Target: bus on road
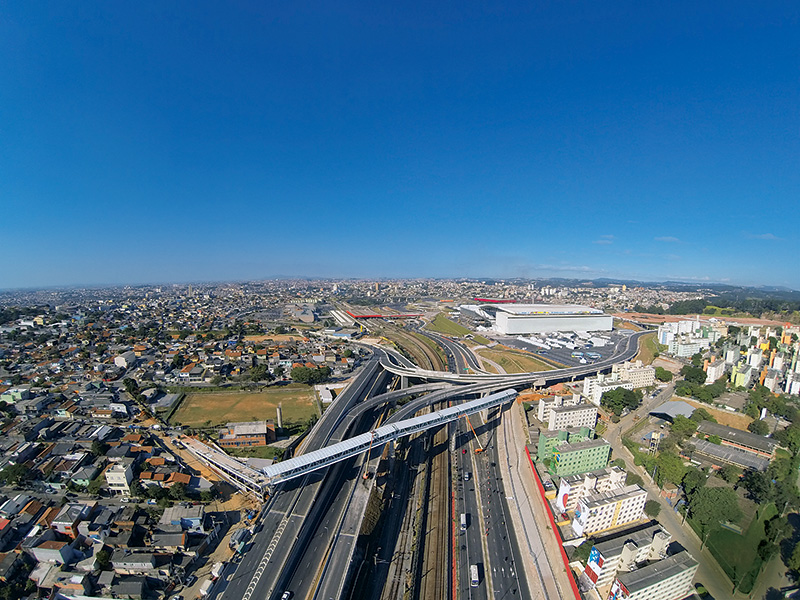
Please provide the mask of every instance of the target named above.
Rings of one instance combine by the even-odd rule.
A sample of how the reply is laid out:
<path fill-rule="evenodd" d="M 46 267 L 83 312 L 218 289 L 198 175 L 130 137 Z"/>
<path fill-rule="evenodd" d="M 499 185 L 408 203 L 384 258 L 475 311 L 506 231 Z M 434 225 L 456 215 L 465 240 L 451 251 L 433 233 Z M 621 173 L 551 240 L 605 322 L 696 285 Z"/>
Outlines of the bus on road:
<path fill-rule="evenodd" d="M 470 565 L 470 575 L 471 581 L 470 583 L 471 587 L 477 587 L 479 584 L 479 575 L 477 563 L 472 565 Z"/>
<path fill-rule="evenodd" d="M 467 517 L 466 513 L 461 513 L 460 518 L 460 527 L 461 531 L 466 531 L 467 527 Z"/>

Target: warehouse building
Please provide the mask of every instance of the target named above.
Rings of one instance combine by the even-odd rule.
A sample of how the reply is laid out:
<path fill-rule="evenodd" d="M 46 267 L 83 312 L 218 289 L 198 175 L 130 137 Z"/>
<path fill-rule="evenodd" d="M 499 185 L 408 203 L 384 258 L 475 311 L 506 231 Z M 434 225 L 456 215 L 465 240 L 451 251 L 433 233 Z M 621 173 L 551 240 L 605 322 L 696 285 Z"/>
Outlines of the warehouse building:
<path fill-rule="evenodd" d="M 500 333 L 506 335 L 513 335 L 570 331 L 575 332 L 600 331 L 611 331 L 613 326 L 613 317 L 604 313 L 600 310 L 585 306 L 575 305 L 522 304 L 505 304 L 491 307 L 496 312 L 495 321 L 495 329 Z"/>

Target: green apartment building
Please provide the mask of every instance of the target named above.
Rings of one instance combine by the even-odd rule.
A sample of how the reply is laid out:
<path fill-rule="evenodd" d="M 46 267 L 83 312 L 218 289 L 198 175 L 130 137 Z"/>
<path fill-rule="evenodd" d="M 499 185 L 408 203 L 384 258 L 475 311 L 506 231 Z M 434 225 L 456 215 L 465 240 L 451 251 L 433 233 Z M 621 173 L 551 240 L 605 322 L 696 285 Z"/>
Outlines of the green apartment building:
<path fill-rule="evenodd" d="M 594 434 L 592 429 L 588 427 L 582 427 L 580 428 L 569 428 L 564 430 L 544 431 L 540 432 L 537 449 L 537 460 L 542 461 L 546 459 L 552 459 L 555 448 L 566 443 L 576 443 L 594 439 Z"/>
<path fill-rule="evenodd" d="M 602 439 L 593 440 L 581 435 L 579 431 L 570 436 L 568 432 L 541 432 L 537 456 L 541 460 L 549 459 L 549 471 L 553 476 L 564 477 L 593 471 L 606 467 L 610 456 L 611 448 L 609 443 Z"/>

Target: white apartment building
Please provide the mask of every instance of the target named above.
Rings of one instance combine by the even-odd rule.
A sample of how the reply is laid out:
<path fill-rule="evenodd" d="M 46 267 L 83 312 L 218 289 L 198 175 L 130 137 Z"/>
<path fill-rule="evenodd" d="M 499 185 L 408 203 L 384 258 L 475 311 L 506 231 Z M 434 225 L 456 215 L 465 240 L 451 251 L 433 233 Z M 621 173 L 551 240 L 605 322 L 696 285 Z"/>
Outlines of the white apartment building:
<path fill-rule="evenodd" d="M 620 572 L 629 572 L 641 563 L 666 558 L 669 544 L 672 538 L 671 534 L 659 524 L 654 524 L 644 529 L 623 532 L 619 535 L 595 544 L 592 549 L 582 576 L 598 588 L 604 588 L 612 583 Z"/>
<path fill-rule="evenodd" d="M 712 383 L 716 381 L 720 378 L 725 375 L 726 362 L 721 361 L 716 361 L 709 364 L 706 370 L 706 383 Z"/>
<path fill-rule="evenodd" d="M 589 399 L 593 403 L 598 406 L 600 405 L 600 400 L 604 392 L 619 388 L 633 390 L 634 386 L 632 382 L 624 381 L 620 380 L 613 375 L 607 375 L 600 373 L 595 377 L 591 377 L 584 379 L 583 395 Z"/>
<path fill-rule="evenodd" d="M 124 495 L 130 495 L 130 485 L 133 480 L 133 470 L 131 464 L 115 463 L 105 471 L 105 475 L 108 486 L 114 492 Z"/>
<path fill-rule="evenodd" d="M 537 415 L 539 420 L 544 423 L 549 421 L 550 417 L 550 412 L 555 408 L 578 405 L 581 401 L 581 396 L 577 394 L 573 394 L 567 397 L 561 396 L 547 397 L 543 398 L 539 401 Z"/>
<path fill-rule="evenodd" d="M 629 600 L 680 600 L 693 593 L 692 580 L 700 564 L 684 550 L 665 559 L 631 572 L 620 574 L 612 585 L 609 597 L 622 598 Z"/>
<path fill-rule="evenodd" d="M 635 388 L 649 387 L 655 383 L 655 368 L 651 366 L 643 364 L 640 359 L 635 362 L 627 362 L 620 364 L 616 364 L 612 366 L 612 375 L 617 372 L 619 379 L 633 383 Z"/>
<path fill-rule="evenodd" d="M 592 495 L 579 500 L 575 513 L 575 517 L 572 522 L 573 531 L 579 536 L 587 536 L 603 531 L 638 521 L 642 518 L 647 492 L 638 485 L 634 485 Z"/>
<path fill-rule="evenodd" d="M 586 427 L 594 429 L 597 419 L 597 407 L 592 404 L 584 404 L 576 406 L 571 406 L 556 408 L 551 410 L 548 423 L 548 429 L 552 431 L 570 428 L 577 428 Z"/>
<path fill-rule="evenodd" d="M 556 500 L 556 507 L 562 512 L 573 511 L 581 499 L 594 494 L 611 491 L 625 486 L 626 472 L 618 467 L 614 466 L 588 473 L 566 476 L 561 479 Z"/>

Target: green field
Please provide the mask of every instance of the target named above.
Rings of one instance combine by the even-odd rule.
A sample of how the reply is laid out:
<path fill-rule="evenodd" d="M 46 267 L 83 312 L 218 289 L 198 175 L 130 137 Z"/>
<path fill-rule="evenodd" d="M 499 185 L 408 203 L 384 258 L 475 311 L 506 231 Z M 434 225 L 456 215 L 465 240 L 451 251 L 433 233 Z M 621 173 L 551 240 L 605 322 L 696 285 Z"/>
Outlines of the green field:
<path fill-rule="evenodd" d="M 171 419 L 171 423 L 192 427 L 204 427 L 219 426 L 229 422 L 276 419 L 276 408 L 281 402 L 284 423 L 306 421 L 317 414 L 315 403 L 315 390 L 304 384 L 291 384 L 286 386 L 274 386 L 259 392 L 220 392 L 188 394 Z"/>
<path fill-rule="evenodd" d="M 764 536 L 764 522 L 778 514 L 777 508 L 771 503 L 759 507 L 757 518 L 753 518 L 746 531 L 742 534 L 720 528 L 716 529 L 710 533 L 707 542 L 707 546 L 712 554 L 731 581 L 741 582 L 738 589 L 745 594 L 751 591 L 759 572 L 762 562 L 757 554 L 757 548 Z M 690 523 L 695 531 L 700 531 L 696 524 Z"/>
<path fill-rule="evenodd" d="M 655 358 L 656 353 L 659 353 L 658 344 L 656 340 L 656 334 L 654 331 L 652 334 L 644 335 L 639 341 L 639 351 L 635 359 L 636 360 L 640 360 L 647 365 L 651 364 Z"/>
<path fill-rule="evenodd" d="M 479 355 L 492 361 L 498 364 L 505 369 L 507 373 L 522 373 L 552 370 L 552 366 L 540 361 L 533 357 L 519 352 L 508 350 L 483 349 L 476 351 Z"/>
<path fill-rule="evenodd" d="M 427 329 L 447 335 L 460 336 L 464 336 L 470 334 L 470 330 L 447 318 L 442 312 L 436 315 L 434 320 L 427 325 Z"/>

